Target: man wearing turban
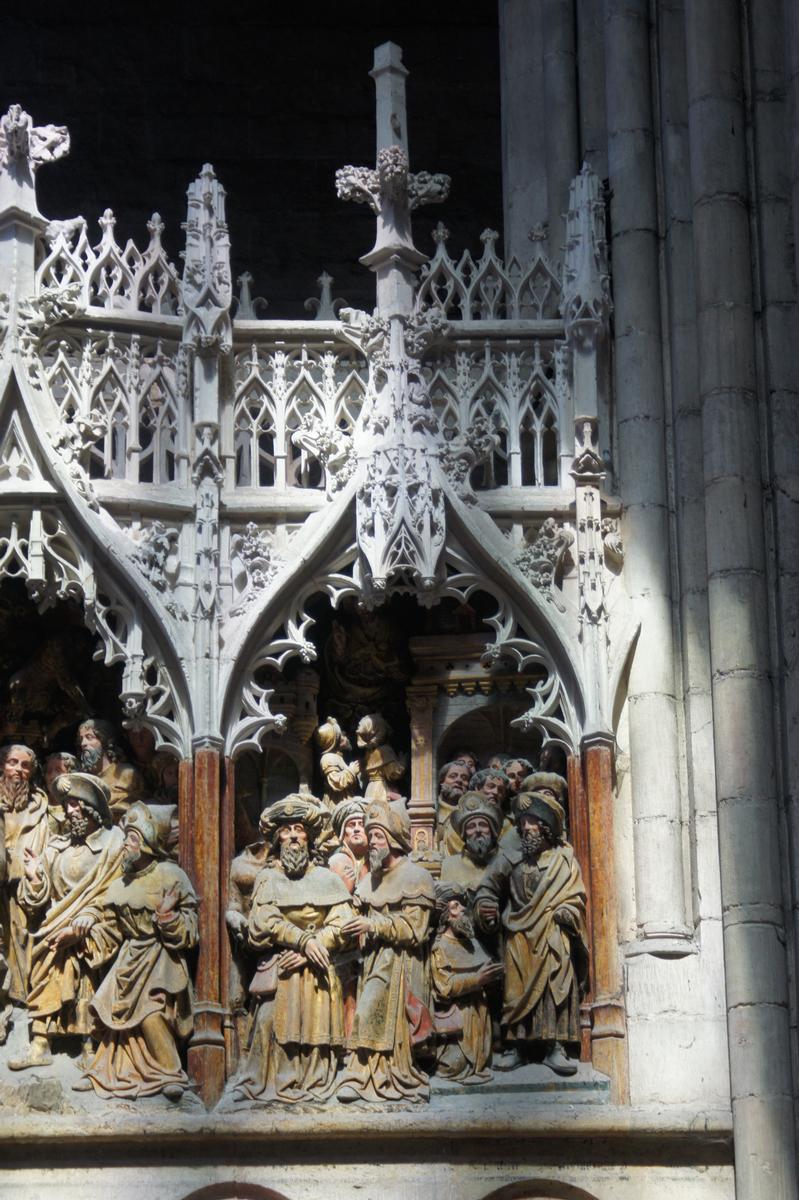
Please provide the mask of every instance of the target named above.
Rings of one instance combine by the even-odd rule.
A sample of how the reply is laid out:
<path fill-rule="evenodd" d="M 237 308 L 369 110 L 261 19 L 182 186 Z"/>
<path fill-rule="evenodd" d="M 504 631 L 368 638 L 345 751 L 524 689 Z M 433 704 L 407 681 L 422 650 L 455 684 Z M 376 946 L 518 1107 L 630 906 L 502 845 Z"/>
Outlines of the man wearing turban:
<path fill-rule="evenodd" d="M 264 836 L 279 861 L 263 869 L 256 878 L 248 923 L 248 941 L 253 950 L 263 955 L 249 990 L 258 1003 L 248 1057 L 233 1089 L 234 1099 L 293 1102 L 326 1099 L 331 1095 L 345 1039 L 341 984 L 332 956 L 349 940 L 343 929 L 351 915 L 350 896 L 341 878 L 326 867 L 312 865 L 311 848 L 323 828 L 323 813 L 313 800 L 294 793 L 266 810 Z"/>

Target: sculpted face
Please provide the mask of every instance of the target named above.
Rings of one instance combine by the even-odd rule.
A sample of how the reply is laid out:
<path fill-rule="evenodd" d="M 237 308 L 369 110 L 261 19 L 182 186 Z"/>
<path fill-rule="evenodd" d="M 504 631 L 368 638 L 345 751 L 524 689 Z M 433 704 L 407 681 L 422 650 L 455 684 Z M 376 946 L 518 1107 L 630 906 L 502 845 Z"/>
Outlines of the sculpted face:
<path fill-rule="evenodd" d="M 453 763 L 446 773 L 442 782 L 442 787 L 450 789 L 452 793 L 461 795 L 468 790 L 470 778 L 471 778 L 469 771 L 465 764 L 457 763 Z"/>
<path fill-rule="evenodd" d="M 353 817 L 346 821 L 343 827 L 342 836 L 344 843 L 354 852 L 365 852 L 368 844 L 364 824 L 363 818 L 359 816 Z"/>
<path fill-rule="evenodd" d="M 511 788 L 514 793 L 520 792 L 523 781 L 527 774 L 527 769 L 518 760 L 514 760 L 506 764 L 505 771 L 511 782 Z"/>
<path fill-rule="evenodd" d="M 454 761 L 464 764 L 469 774 L 469 779 L 478 770 L 478 761 L 475 755 L 467 753 L 460 753 Z"/>
<path fill-rule="evenodd" d="M 98 750 L 102 753 L 103 748 L 102 743 L 95 730 L 90 727 L 82 729 L 79 733 L 79 748 L 82 753 L 87 750 L 94 751 Z"/>
<path fill-rule="evenodd" d="M 5 778 L 11 780 L 29 780 L 33 772 L 34 756 L 30 750 L 20 746 L 12 746 L 7 753 L 3 766 L 3 773 Z"/>
<path fill-rule="evenodd" d="M 499 807 L 502 807 L 507 797 L 507 790 L 506 785 L 501 778 L 494 776 L 489 776 L 480 787 L 481 793 L 488 798 Z"/>
<path fill-rule="evenodd" d="M 374 849 L 379 850 L 385 849 L 387 851 L 390 849 L 387 836 L 384 830 L 377 826 L 373 826 L 368 833 L 368 842 L 370 850 Z"/>
<path fill-rule="evenodd" d="M 72 769 L 64 758 L 58 755 L 52 755 L 47 760 L 45 764 L 45 780 L 48 792 L 52 794 L 52 786 L 56 778 Z"/>
<path fill-rule="evenodd" d="M 281 844 L 290 844 L 306 846 L 308 841 L 307 831 L 304 825 L 300 822 L 288 823 L 281 826 L 278 833 L 279 840 Z"/>
<path fill-rule="evenodd" d="M 465 839 L 480 837 L 493 838 L 493 834 L 491 826 L 488 820 L 482 816 L 474 816 L 465 822 L 463 829 Z"/>
<path fill-rule="evenodd" d="M 464 915 L 466 911 L 465 907 L 461 901 L 457 899 L 450 899 L 448 902 L 448 916 L 451 921 L 456 920 Z"/>

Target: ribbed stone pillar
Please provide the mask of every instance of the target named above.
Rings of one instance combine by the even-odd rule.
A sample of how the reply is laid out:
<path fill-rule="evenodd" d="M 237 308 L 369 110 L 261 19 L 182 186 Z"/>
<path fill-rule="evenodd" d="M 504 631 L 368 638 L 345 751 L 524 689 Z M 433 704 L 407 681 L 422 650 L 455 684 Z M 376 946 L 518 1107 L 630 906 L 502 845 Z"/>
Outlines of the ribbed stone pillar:
<path fill-rule="evenodd" d="M 501 91 L 502 113 L 502 158 L 505 260 L 516 257 L 521 261 L 529 260 L 532 250 L 528 237 L 530 229 L 547 221 L 547 184 L 542 165 L 546 160 L 542 47 L 543 37 L 542 0 L 500 0 L 499 9 Z"/>
<path fill-rule="evenodd" d="M 785 938 L 773 732 L 773 695 L 769 674 L 768 615 L 755 362 L 751 254 L 740 10 L 728 0 L 694 0 L 686 9 L 689 121 L 700 368 L 716 775 L 737 1200 L 794 1200 L 798 1192 L 791 1071 Z"/>
<path fill-rule="evenodd" d="M 778 691 L 774 719 L 779 721 L 780 771 L 777 778 L 788 813 L 787 858 L 793 883 L 793 905 L 799 890 L 799 745 L 795 734 L 799 726 L 799 655 L 797 647 L 799 604 L 799 446 L 796 435 L 796 414 L 799 403 L 799 323 L 795 259 L 785 252 L 798 226 L 796 210 L 792 211 L 788 165 L 792 161 L 791 98 L 784 91 L 786 59 L 782 0 L 760 0 L 749 8 L 750 78 L 753 123 L 754 176 L 757 181 L 757 312 L 766 414 L 766 466 L 769 476 L 767 519 L 768 585 L 773 601 L 774 640 L 771 657 Z M 799 33 L 799 6 L 794 2 L 784 6 L 790 10 L 793 37 Z M 799 958 L 799 923 L 793 919 L 794 976 Z M 792 994 L 794 1039 L 799 1003 L 795 987 Z M 794 1096 L 799 1093 L 799 1078 L 794 1073 Z"/>
<path fill-rule="evenodd" d="M 637 920 L 643 948 L 676 953 L 689 935 L 686 927 L 670 564 L 670 529 L 667 486 L 659 281 L 657 202 L 649 61 L 649 0 L 605 0 L 606 87 L 615 324 L 615 395 L 618 418 L 617 468 L 624 507 L 625 581 L 641 630 L 630 672 L 628 689 L 636 875 Z"/>
<path fill-rule="evenodd" d="M 694 871 L 694 916 L 701 920 L 720 921 L 721 909 L 717 846 L 715 772 L 714 768 L 705 532 L 701 410 L 699 402 L 696 327 L 696 294 L 694 272 L 683 1 L 671 0 L 658 8 L 659 98 L 664 246 L 669 357 L 667 373 L 673 431 L 682 682 L 687 781 L 693 821 Z"/>

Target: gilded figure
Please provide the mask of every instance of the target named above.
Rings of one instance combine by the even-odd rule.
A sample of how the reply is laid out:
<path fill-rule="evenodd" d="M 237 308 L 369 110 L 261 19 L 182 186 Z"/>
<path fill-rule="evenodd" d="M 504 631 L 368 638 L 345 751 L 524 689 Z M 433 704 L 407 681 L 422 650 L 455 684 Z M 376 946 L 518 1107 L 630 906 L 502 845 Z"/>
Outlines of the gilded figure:
<path fill-rule="evenodd" d="M 99 778 L 109 788 L 112 815 L 116 823 L 120 823 L 131 804 L 146 797 L 145 780 L 137 767 L 123 760 L 123 752 L 113 725 L 108 721 L 92 718 L 83 722 L 78 729 L 78 747 L 81 770 Z"/>

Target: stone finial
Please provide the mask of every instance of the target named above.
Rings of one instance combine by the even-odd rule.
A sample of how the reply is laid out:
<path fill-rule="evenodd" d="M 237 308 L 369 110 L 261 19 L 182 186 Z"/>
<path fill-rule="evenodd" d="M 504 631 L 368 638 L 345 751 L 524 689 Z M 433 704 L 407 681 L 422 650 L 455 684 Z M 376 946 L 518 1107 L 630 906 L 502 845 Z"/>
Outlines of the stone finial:
<path fill-rule="evenodd" d="M 31 216 L 40 217 L 35 195 L 35 173 L 40 165 L 58 160 L 68 154 L 70 147 L 70 136 L 66 126 L 34 126 L 32 117 L 17 104 L 12 104 L 0 120 L 0 213 L 14 207 Z"/>

